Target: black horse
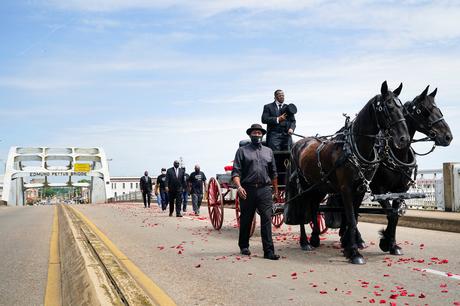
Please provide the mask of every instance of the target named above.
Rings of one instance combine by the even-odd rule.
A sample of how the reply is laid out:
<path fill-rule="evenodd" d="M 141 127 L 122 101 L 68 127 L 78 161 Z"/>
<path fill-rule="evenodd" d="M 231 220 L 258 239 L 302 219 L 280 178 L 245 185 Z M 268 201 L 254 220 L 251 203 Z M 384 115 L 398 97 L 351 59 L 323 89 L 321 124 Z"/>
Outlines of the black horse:
<path fill-rule="evenodd" d="M 428 140 L 434 141 L 435 145 L 442 146 L 448 146 L 451 142 L 453 138 L 449 126 L 444 119 L 441 111 L 437 106 L 434 100 L 438 89 L 435 89 L 432 93 L 428 94 L 429 85 L 425 90 L 411 101 L 404 104 L 404 114 L 408 128 L 411 142 L 413 141 L 416 130 L 417 131 L 426 135 Z M 397 148 L 390 143 L 390 148 L 388 156 L 380 165 L 370 185 L 370 188 L 373 194 L 383 194 L 388 192 L 397 193 L 403 193 L 407 192 L 413 183 L 412 175 L 416 166 L 416 162 L 414 150 L 410 147 L 406 148 Z M 402 251 L 396 242 L 396 230 L 399 218 L 399 210 L 403 201 L 402 199 L 394 199 L 391 205 L 389 200 L 378 201 L 387 212 L 388 227 L 380 232 L 381 236 L 379 246 L 383 252 L 389 252 L 393 255 L 403 255 Z M 327 206 L 342 206 L 340 197 L 331 196 L 328 200 Z M 365 247 L 364 241 L 357 230 L 357 242 L 359 247 Z M 341 234 L 345 231 L 345 223 L 342 221 Z"/>
<path fill-rule="evenodd" d="M 319 230 L 316 217 L 321 200 L 329 193 L 340 193 L 343 201 L 347 225 L 344 242 L 344 255 L 354 264 L 362 264 L 366 262 L 358 250 L 356 240 L 357 226 L 355 214 L 361 203 L 369 182 L 374 175 L 380 160 L 380 154 L 377 150 L 379 134 L 398 148 L 404 148 L 409 146 L 409 135 L 403 112 L 403 107 L 398 98 L 402 88 L 402 84 L 393 92 L 389 90 L 386 81 L 381 85 L 381 94 L 371 99 L 351 122 L 347 121 L 344 128 L 334 137 L 330 139 L 315 137 L 308 137 L 296 142 L 291 151 L 291 167 L 292 173 L 289 174 L 288 190 L 285 213 L 286 224 L 300 224 L 301 232 L 300 243 L 303 250 L 310 250 L 320 245 Z M 313 231 L 309 242 L 307 238 L 304 224 L 310 221 L 314 222 Z"/>

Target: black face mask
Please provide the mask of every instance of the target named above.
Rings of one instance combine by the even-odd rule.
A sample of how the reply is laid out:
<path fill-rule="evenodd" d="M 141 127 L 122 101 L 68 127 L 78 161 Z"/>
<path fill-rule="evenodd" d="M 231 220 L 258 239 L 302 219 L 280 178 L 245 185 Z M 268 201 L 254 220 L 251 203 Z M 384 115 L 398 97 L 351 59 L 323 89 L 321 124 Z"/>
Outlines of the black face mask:
<path fill-rule="evenodd" d="M 252 144 L 256 145 L 260 145 L 262 142 L 262 136 L 250 136 L 250 137 Z"/>

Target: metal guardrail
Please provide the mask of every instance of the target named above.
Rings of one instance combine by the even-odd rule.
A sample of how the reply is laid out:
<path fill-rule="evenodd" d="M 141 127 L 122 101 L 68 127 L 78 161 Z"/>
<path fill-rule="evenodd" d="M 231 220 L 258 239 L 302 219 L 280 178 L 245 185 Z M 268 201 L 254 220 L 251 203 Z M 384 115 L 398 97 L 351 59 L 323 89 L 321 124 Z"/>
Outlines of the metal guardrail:
<path fill-rule="evenodd" d="M 418 193 L 423 193 L 427 196 L 423 198 L 418 198 L 406 199 L 405 202 L 408 209 L 442 210 L 445 210 L 443 191 L 443 169 L 428 169 L 426 170 L 419 170 L 416 179 L 416 186 L 409 189 L 408 192 L 413 194 Z M 370 195 L 366 195 L 363 202 L 363 206 L 374 207 L 380 207 L 379 203 L 371 200 Z"/>
<path fill-rule="evenodd" d="M 405 202 L 408 209 L 440 210 L 444 210 L 445 208 L 444 204 L 443 185 L 443 169 L 428 169 L 426 170 L 419 170 L 416 178 L 417 186 L 409 189 L 408 193 L 423 193 L 427 196 L 424 198 L 416 198 L 406 199 Z M 142 194 L 139 190 L 134 192 L 131 192 L 115 197 L 109 199 L 109 202 L 143 202 Z M 379 203 L 371 200 L 370 194 L 365 195 L 362 205 L 364 207 L 380 207 Z M 226 198 L 231 199 L 235 197 L 235 193 L 232 192 L 226 195 Z M 152 194 L 152 201 L 157 201 L 157 197 Z"/>
<path fill-rule="evenodd" d="M 111 198 L 107 201 L 110 202 L 143 202 L 142 193 L 139 191 L 133 191 L 135 192 L 131 192 L 114 197 Z M 157 201 L 157 198 L 153 193 L 152 196 L 151 200 L 153 201 Z"/>

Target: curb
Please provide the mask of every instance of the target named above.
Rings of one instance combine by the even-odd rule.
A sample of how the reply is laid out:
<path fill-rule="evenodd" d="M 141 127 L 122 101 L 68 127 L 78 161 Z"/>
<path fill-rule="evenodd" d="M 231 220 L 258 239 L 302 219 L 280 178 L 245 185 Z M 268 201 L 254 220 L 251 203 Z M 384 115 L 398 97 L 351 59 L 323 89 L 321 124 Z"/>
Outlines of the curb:
<path fill-rule="evenodd" d="M 408 216 L 404 216 L 399 218 L 398 226 L 431 230 L 444 231 L 449 232 L 460 233 L 460 220 L 449 220 L 436 218 Z M 360 214 L 359 221 L 361 222 L 374 223 L 386 225 L 387 223 L 387 219 L 385 215 Z"/>

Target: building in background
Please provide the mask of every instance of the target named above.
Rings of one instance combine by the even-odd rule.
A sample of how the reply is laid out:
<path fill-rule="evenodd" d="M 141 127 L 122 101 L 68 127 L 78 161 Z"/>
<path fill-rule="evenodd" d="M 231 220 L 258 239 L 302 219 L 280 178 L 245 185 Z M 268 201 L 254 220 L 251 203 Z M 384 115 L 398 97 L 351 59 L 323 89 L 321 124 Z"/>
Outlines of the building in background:
<path fill-rule="evenodd" d="M 139 187 L 140 180 L 140 176 L 133 177 L 131 176 L 111 176 L 110 180 L 112 191 L 113 196 L 115 197 L 133 192 L 140 191 L 140 185 Z M 156 180 L 157 179 L 152 177 L 152 182 L 155 186 Z"/>

